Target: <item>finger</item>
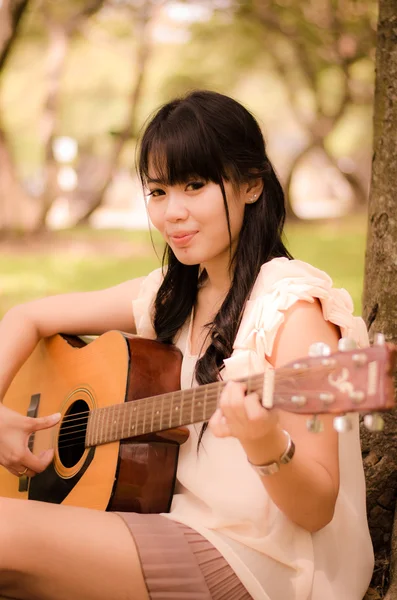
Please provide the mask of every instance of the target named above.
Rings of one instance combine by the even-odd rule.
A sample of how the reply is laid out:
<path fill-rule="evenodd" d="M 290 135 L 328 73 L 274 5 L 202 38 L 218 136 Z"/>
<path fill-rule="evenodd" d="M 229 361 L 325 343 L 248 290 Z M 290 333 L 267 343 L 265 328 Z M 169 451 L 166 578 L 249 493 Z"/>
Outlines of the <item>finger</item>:
<path fill-rule="evenodd" d="M 31 477 L 35 475 L 36 473 L 28 469 L 27 471 L 23 465 L 19 465 L 21 466 L 15 467 L 17 466 L 9 467 L 6 469 L 13 475 L 19 478 L 20 477 L 24 476 Z"/>
<path fill-rule="evenodd" d="M 52 427 L 58 423 L 61 417 L 61 413 L 56 413 L 51 415 L 43 417 L 34 418 L 26 417 L 26 429 L 31 432 L 34 432 L 39 430 L 46 429 Z"/>
<path fill-rule="evenodd" d="M 212 416 L 209 422 L 209 426 L 213 434 L 217 437 L 229 437 L 232 435 L 230 427 L 225 417 L 222 412 L 222 410 L 218 408 Z"/>
<path fill-rule="evenodd" d="M 245 386 L 237 382 L 229 382 L 225 387 L 222 395 L 220 399 L 219 406 L 228 420 L 243 422 L 247 420 L 247 415 L 245 405 Z"/>
<path fill-rule="evenodd" d="M 34 474 L 40 473 L 44 471 L 51 462 L 53 458 L 54 454 L 54 449 L 49 449 L 42 452 L 39 456 L 35 456 L 29 449 L 27 451 L 23 458 L 21 462 L 27 467 L 29 472 L 30 471 Z"/>
<path fill-rule="evenodd" d="M 259 395 L 256 393 L 250 393 L 245 398 L 245 406 L 247 417 L 250 421 L 262 420 L 268 416 L 268 411 L 264 408 L 263 408 L 261 404 Z"/>

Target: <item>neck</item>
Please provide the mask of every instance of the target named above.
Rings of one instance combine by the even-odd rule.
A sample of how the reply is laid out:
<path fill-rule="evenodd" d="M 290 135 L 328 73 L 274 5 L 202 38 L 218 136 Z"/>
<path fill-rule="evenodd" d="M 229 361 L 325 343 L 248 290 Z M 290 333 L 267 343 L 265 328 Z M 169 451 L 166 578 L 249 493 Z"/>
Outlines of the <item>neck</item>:
<path fill-rule="evenodd" d="M 207 279 L 204 285 L 208 290 L 210 290 L 216 294 L 225 296 L 228 292 L 230 288 L 232 280 L 232 272 L 229 268 L 229 256 L 225 257 L 220 257 L 215 260 L 208 263 L 203 263 L 200 268 L 205 269 L 207 275 Z"/>

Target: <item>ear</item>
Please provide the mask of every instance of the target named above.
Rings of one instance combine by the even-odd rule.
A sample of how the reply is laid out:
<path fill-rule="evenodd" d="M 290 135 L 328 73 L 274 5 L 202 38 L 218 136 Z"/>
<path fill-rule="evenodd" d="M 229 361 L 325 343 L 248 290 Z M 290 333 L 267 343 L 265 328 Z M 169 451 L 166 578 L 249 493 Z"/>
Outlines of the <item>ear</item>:
<path fill-rule="evenodd" d="M 262 193 L 264 184 L 262 177 L 257 179 L 253 179 L 248 182 L 244 187 L 244 195 L 246 204 L 251 204 L 257 201 Z"/>

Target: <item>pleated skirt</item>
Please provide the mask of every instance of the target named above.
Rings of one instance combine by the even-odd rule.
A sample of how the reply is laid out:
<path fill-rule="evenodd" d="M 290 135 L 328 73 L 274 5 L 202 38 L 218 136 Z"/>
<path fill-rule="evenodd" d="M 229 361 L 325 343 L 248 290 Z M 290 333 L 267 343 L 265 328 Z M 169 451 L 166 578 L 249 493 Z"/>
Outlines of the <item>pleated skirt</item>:
<path fill-rule="evenodd" d="M 151 600 L 252 600 L 252 598 L 225 559 L 211 543 L 194 530 L 184 525 L 155 514 L 117 513 L 126 523 L 132 535 L 137 548 L 148 593 Z"/>

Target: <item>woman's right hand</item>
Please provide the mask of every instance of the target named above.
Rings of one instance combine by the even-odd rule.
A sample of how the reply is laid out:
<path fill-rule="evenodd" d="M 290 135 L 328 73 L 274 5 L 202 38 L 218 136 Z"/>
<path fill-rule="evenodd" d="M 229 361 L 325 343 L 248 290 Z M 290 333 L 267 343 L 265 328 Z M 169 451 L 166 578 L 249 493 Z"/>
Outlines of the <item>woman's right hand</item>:
<path fill-rule="evenodd" d="M 54 450 L 50 449 L 45 451 L 38 456 L 35 456 L 28 447 L 29 436 L 34 432 L 52 427 L 58 423 L 61 417 L 60 413 L 44 417 L 34 418 L 23 416 L 5 406 L 0 402 L 0 465 L 2 465 L 11 473 L 16 476 L 24 475 L 31 477 L 45 470 L 53 458 Z"/>

